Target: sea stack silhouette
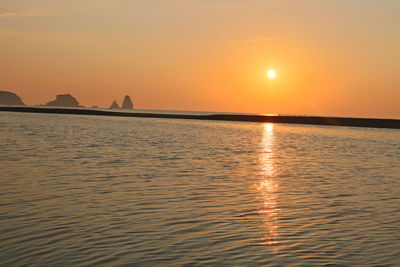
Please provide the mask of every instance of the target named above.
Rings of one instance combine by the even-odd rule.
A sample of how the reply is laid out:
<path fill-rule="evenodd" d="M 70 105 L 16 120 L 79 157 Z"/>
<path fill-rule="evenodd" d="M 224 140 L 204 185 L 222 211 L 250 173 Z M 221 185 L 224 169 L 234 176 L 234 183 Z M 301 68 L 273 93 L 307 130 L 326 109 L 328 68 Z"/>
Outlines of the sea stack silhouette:
<path fill-rule="evenodd" d="M 117 102 L 114 100 L 109 108 L 112 109 L 116 109 L 120 108 Z"/>
<path fill-rule="evenodd" d="M 68 94 L 60 94 L 62 95 L 57 95 L 55 100 L 51 101 L 46 104 L 46 106 L 50 106 L 65 107 L 80 107 L 80 105 L 78 101 L 72 95 Z"/>
<path fill-rule="evenodd" d="M 133 109 L 133 105 L 131 99 L 129 95 L 126 95 L 123 100 L 122 107 L 120 108 L 125 109 Z"/>
<path fill-rule="evenodd" d="M 0 105 L 25 105 L 22 101 L 20 97 L 14 93 L 7 91 L 0 91 Z"/>

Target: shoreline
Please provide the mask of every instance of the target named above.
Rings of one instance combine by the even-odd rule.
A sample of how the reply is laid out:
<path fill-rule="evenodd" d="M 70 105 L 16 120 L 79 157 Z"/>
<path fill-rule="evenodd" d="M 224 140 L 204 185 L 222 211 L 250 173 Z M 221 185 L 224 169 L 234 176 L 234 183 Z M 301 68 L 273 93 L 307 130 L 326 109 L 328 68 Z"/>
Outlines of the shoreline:
<path fill-rule="evenodd" d="M 355 127 L 383 128 L 394 129 L 400 129 L 400 119 L 384 119 L 362 118 L 332 117 L 310 116 L 297 116 L 275 115 L 251 115 L 229 114 L 216 114 L 200 115 L 178 114 L 146 113 L 135 113 L 133 109 L 132 112 L 115 111 L 92 109 L 78 108 L 80 109 L 57 107 L 36 107 L 14 106 L 0 106 L 0 111 L 7 112 L 39 113 L 52 114 L 88 115 L 105 116 L 129 117 L 156 118 L 179 119 L 205 120 L 224 121 L 250 122 L 271 123 L 301 124 L 312 125 L 342 126 Z"/>

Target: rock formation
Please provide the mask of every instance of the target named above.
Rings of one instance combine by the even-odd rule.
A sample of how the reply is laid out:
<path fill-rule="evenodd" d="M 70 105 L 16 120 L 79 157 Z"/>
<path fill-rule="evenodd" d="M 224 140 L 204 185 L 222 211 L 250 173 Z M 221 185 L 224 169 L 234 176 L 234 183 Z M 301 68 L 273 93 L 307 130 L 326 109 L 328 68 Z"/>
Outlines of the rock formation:
<path fill-rule="evenodd" d="M 22 102 L 21 98 L 14 93 L 6 91 L 0 91 L 0 104 L 3 105 L 26 105 Z"/>
<path fill-rule="evenodd" d="M 133 105 L 129 95 L 125 96 L 123 100 L 122 107 L 124 109 L 133 109 Z"/>
<path fill-rule="evenodd" d="M 72 95 L 68 94 L 64 94 L 62 95 L 57 95 L 55 100 L 51 101 L 46 104 L 46 106 L 50 106 L 67 107 L 79 107 L 80 105 L 79 103 Z"/>
<path fill-rule="evenodd" d="M 114 100 L 109 108 L 112 109 L 118 109 L 119 107 L 118 103 L 115 101 Z"/>

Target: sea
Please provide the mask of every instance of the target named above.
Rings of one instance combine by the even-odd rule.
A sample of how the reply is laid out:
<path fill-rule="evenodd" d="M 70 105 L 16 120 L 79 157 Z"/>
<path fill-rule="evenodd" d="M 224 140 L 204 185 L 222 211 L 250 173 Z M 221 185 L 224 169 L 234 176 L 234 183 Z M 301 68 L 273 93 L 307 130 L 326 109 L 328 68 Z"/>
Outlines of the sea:
<path fill-rule="evenodd" d="M 97 116 L 0 112 L 0 266 L 361 266 L 400 266 L 400 130 L 344 127 L 145 118 L 107 117 Z"/>

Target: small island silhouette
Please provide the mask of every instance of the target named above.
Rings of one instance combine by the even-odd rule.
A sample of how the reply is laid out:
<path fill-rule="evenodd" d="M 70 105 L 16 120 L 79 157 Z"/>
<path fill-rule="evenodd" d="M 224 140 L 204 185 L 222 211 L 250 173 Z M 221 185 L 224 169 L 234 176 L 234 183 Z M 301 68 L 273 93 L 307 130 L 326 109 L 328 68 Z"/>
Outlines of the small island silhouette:
<path fill-rule="evenodd" d="M 133 105 L 131 99 L 129 95 L 126 95 L 123 100 L 122 107 L 122 109 L 133 109 Z"/>
<path fill-rule="evenodd" d="M 133 109 L 133 104 L 129 95 L 126 95 L 123 100 L 121 108 L 118 104 L 116 100 L 113 101 L 109 108 L 110 109 L 118 109 L 122 108 L 123 109 Z"/>
<path fill-rule="evenodd" d="M 51 101 L 48 102 L 45 106 L 65 107 L 81 107 L 79 103 L 76 98 L 69 94 L 59 94 L 61 95 L 57 95 L 55 100 Z"/>
<path fill-rule="evenodd" d="M 117 102 L 114 100 L 110 106 L 109 109 L 119 109 L 120 108 Z"/>

